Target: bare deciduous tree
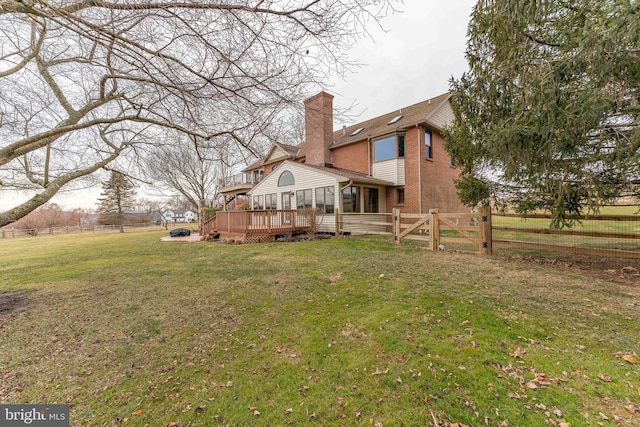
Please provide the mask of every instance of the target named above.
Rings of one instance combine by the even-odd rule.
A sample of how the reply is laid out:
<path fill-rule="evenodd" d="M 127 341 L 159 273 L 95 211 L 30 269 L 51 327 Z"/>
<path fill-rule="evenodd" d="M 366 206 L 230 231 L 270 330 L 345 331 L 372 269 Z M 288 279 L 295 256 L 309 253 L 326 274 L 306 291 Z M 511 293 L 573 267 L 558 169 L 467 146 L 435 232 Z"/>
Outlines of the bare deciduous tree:
<path fill-rule="evenodd" d="M 203 141 L 224 135 L 251 153 L 255 138 L 283 108 L 302 99 L 331 73 L 350 66 L 344 53 L 356 38 L 366 34 L 366 26 L 390 11 L 399 0 L 235 0 L 192 2 L 70 0 L 34 1 L 0 0 L 0 189 L 23 189 L 35 193 L 31 199 L 0 215 L 0 226 L 15 221 L 48 201 L 64 186 L 89 175 L 119 158 L 135 154 L 139 146 L 155 143 L 159 129 L 168 128 Z"/>
<path fill-rule="evenodd" d="M 242 163 L 243 159 L 239 151 L 229 150 L 230 141 L 226 138 L 222 137 L 210 141 L 200 142 L 196 140 L 186 141 L 179 134 L 172 138 L 168 137 L 167 143 L 157 147 L 146 155 L 144 164 L 145 173 L 153 182 L 154 186 L 181 196 L 189 202 L 189 209 L 196 210 L 216 200 L 218 195 L 218 187 L 221 181 L 233 171 L 235 166 Z"/>

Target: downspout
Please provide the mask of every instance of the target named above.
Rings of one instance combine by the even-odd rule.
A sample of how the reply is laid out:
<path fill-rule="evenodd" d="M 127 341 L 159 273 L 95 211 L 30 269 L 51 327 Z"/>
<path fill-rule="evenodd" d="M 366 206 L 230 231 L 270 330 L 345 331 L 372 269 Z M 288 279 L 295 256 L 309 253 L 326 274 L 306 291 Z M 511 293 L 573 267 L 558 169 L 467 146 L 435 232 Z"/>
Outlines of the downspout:
<path fill-rule="evenodd" d="M 421 171 L 422 151 L 422 147 L 421 136 L 422 132 L 420 132 L 420 126 L 416 123 L 416 127 L 418 130 L 418 139 L 417 137 L 418 143 L 418 182 L 418 214 L 422 214 L 422 178 Z"/>
<path fill-rule="evenodd" d="M 346 185 L 340 188 L 340 192 L 341 191 L 345 188 L 351 186 L 353 184 L 353 180 L 350 180 Z"/>
<path fill-rule="evenodd" d="M 368 166 L 368 175 L 371 176 L 372 176 L 372 169 L 371 150 L 371 137 L 367 138 L 367 148 L 368 154 L 367 152 Z"/>

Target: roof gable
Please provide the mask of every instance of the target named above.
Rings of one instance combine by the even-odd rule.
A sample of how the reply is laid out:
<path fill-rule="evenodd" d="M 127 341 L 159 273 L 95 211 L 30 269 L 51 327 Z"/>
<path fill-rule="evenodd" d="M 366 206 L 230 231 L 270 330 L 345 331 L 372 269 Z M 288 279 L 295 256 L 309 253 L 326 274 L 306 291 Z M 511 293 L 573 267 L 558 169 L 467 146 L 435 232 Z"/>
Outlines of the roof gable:
<path fill-rule="evenodd" d="M 271 147 L 264 158 L 258 160 L 244 169 L 243 172 L 247 172 L 253 170 L 258 169 L 267 164 L 273 163 L 287 159 L 295 159 L 299 157 L 301 151 L 300 146 L 294 146 L 275 142 Z"/>

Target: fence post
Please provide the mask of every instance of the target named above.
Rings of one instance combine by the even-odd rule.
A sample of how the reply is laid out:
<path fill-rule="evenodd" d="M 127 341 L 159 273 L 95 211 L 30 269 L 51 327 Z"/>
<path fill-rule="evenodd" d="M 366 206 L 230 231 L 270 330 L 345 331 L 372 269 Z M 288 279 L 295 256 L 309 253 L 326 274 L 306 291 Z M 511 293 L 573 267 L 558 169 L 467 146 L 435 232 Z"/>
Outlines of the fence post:
<path fill-rule="evenodd" d="M 340 234 L 340 213 L 339 208 L 335 208 L 334 210 L 335 220 L 335 236 L 339 236 Z"/>
<path fill-rule="evenodd" d="M 440 209 L 430 209 L 429 212 L 430 217 L 429 220 L 429 234 L 430 250 L 435 251 L 439 250 L 440 240 L 440 231 L 438 214 Z"/>
<path fill-rule="evenodd" d="M 480 251 L 483 255 L 488 256 L 492 256 L 492 229 L 491 206 L 486 206 L 482 208 L 482 239 Z"/>
<path fill-rule="evenodd" d="M 399 236 L 401 232 L 401 211 L 397 208 L 393 208 L 392 213 L 392 226 L 393 242 L 397 245 L 401 244 Z"/>

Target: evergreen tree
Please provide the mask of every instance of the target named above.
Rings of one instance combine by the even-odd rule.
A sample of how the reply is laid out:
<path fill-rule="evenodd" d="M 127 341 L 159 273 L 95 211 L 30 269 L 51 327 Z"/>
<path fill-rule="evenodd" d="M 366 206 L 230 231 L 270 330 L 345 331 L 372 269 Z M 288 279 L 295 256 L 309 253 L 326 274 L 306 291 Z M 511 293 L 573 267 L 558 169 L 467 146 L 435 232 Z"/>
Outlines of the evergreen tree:
<path fill-rule="evenodd" d="M 522 212 L 539 209 L 551 212 L 554 217 L 552 225 L 558 227 L 570 225 L 578 215 L 597 211 L 599 206 L 622 196 L 638 196 L 640 182 L 640 2 L 631 0 L 528 1 L 514 0 L 479 0 L 473 12 L 468 35 L 467 58 L 470 70 L 459 79 L 451 81 L 455 120 L 447 132 L 447 149 L 457 165 L 462 167 L 462 179 L 457 183 L 460 196 L 466 204 L 488 203 L 490 199 L 498 200 Z"/>
<path fill-rule="evenodd" d="M 132 210 L 135 205 L 135 192 L 133 183 L 122 173 L 115 171 L 111 171 L 110 179 L 102 184 L 102 190 L 98 208 L 99 216 L 99 223 L 104 224 L 113 224 L 120 225 L 120 232 L 124 232 L 123 225 L 127 210 Z"/>

